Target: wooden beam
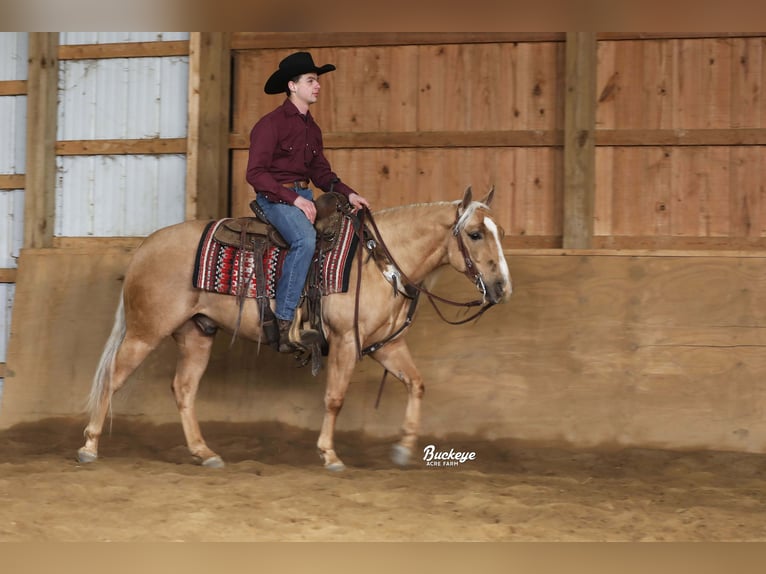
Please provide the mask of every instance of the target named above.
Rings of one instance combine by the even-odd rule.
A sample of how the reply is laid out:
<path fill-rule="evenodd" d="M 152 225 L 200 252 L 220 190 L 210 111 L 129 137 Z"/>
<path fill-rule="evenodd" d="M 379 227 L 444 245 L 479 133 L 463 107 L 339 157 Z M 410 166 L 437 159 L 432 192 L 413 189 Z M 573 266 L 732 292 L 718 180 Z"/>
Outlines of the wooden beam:
<path fill-rule="evenodd" d="M 700 32 L 696 33 L 686 32 L 608 32 L 597 34 L 597 40 L 602 41 L 645 40 L 680 39 L 708 39 L 731 38 L 749 38 L 766 37 L 766 33 L 762 32 Z"/>
<path fill-rule="evenodd" d="M 187 175 L 186 184 L 186 219 L 208 219 L 228 216 L 228 166 L 230 114 L 230 83 L 231 69 L 230 34 L 217 32 L 192 32 L 190 39 L 189 86 L 188 95 Z"/>
<path fill-rule="evenodd" d="M 39 248 L 49 246 L 53 236 L 54 224 L 56 163 L 55 145 L 57 124 L 58 68 L 57 50 L 58 46 L 58 33 L 40 33 L 30 32 L 29 37 L 28 71 L 26 172 L 24 248 Z"/>
<path fill-rule="evenodd" d="M 118 248 L 128 250 L 132 250 L 136 248 L 144 241 L 145 237 L 130 236 L 116 237 L 102 237 L 81 236 L 77 237 L 53 237 L 52 248 L 59 249 L 91 250 L 109 248 Z M 562 236 L 555 236 L 505 235 L 502 241 L 503 249 L 551 249 L 562 248 Z"/>
<path fill-rule="evenodd" d="M 766 250 L 762 249 L 706 249 L 702 248 L 698 249 L 627 249 L 621 250 L 597 247 L 587 250 L 570 250 L 541 248 L 543 249 L 522 247 L 504 249 L 506 256 L 514 256 L 519 255 L 541 257 L 561 257 L 572 256 L 576 257 L 591 256 L 600 256 L 613 258 L 630 257 L 648 257 L 652 258 L 683 257 L 694 258 L 717 257 L 748 259 L 766 258 Z M 598 243 L 599 236 L 594 236 L 594 244 Z"/>
<path fill-rule="evenodd" d="M 596 146 L 727 146 L 766 145 L 766 129 L 760 128 L 750 129 L 661 129 L 635 129 L 597 130 L 595 136 Z"/>
<path fill-rule="evenodd" d="M 596 35 L 591 32 L 567 32 L 566 53 L 565 125 L 564 144 L 564 207 L 563 248 L 586 249 L 590 247 L 593 230 L 595 187 L 595 122 L 596 100 Z"/>
<path fill-rule="evenodd" d="M 701 237 L 679 236 L 594 236 L 592 240 L 592 247 L 598 249 L 629 250 L 682 250 L 686 251 L 701 250 L 713 251 L 734 250 L 742 251 L 747 250 L 766 250 L 766 237 Z"/>
<path fill-rule="evenodd" d="M 69 140 L 56 142 L 55 148 L 58 155 L 66 156 L 85 155 L 108 155 L 145 154 L 149 155 L 160 154 L 186 154 L 186 138 L 152 138 L 150 139 L 116 139 L 94 140 Z"/>
<path fill-rule="evenodd" d="M 166 41 L 162 42 L 135 42 L 100 44 L 61 45 L 58 50 L 58 56 L 60 60 L 105 59 L 118 58 L 158 57 L 171 56 L 184 56 L 189 54 L 189 46 L 187 41 Z"/>
<path fill-rule="evenodd" d="M 324 138 L 324 144 L 328 149 L 349 148 L 445 148 L 468 147 L 543 147 L 563 145 L 563 132 L 554 130 L 514 130 L 512 131 L 493 131 L 469 132 L 461 131 L 405 132 L 393 133 L 389 132 L 363 133 L 346 132 L 342 133 L 329 133 Z"/>
<path fill-rule="evenodd" d="M 450 132 L 440 131 L 429 132 L 379 133 L 331 133 L 325 139 L 325 145 L 329 148 L 452 148 L 461 147 L 540 147 L 563 146 L 563 132 L 558 130 L 515 130 L 513 131 Z"/>
<path fill-rule="evenodd" d="M 548 147 L 564 145 L 564 132 L 560 130 L 515 130 L 511 131 L 454 132 L 442 131 L 418 132 L 332 132 L 324 134 L 324 144 L 327 149 L 362 148 L 368 149 L 486 147 Z M 766 129 L 762 128 L 733 129 L 631 129 L 595 130 L 595 146 L 731 146 L 766 145 Z M 249 145 L 249 136 L 236 133 L 229 136 L 229 148 L 234 149 L 247 149 Z"/>
<path fill-rule="evenodd" d="M 562 236 L 550 236 L 508 235 L 506 234 L 501 243 L 504 250 L 511 249 L 560 249 L 562 246 Z"/>
<path fill-rule="evenodd" d="M 0 283 L 15 283 L 17 275 L 17 268 L 0 268 Z"/>
<path fill-rule="evenodd" d="M 563 132 L 559 130 L 516 130 L 512 131 L 483 131 L 479 132 L 451 131 L 407 132 L 346 132 L 324 133 L 323 141 L 325 149 L 362 148 L 373 149 L 392 148 L 451 148 L 474 147 L 540 147 L 563 146 Z M 233 149 L 248 149 L 249 137 L 244 134 L 231 134 L 228 145 Z"/>
<path fill-rule="evenodd" d="M 403 32 L 375 32 L 371 33 L 359 32 L 331 33 L 307 32 L 290 33 L 270 32 L 234 32 L 230 47 L 235 50 L 340 47 L 370 46 L 421 45 L 487 43 L 534 42 L 564 42 L 565 33 L 555 32 L 419 32 L 415 33 Z"/>
<path fill-rule="evenodd" d="M 0 190 L 4 190 L 25 189 L 25 181 L 26 179 L 24 174 L 4 174 L 0 176 Z"/>
<path fill-rule="evenodd" d="M 27 95 L 27 80 L 8 80 L 6 81 L 0 81 L 0 96 L 8 96 Z"/>
<path fill-rule="evenodd" d="M 118 248 L 128 250 L 132 250 L 138 247 L 144 241 L 145 237 L 128 236 L 108 237 L 97 237 L 90 236 L 86 237 L 54 237 L 52 243 L 53 249 L 80 249 L 89 250 L 109 248 Z"/>

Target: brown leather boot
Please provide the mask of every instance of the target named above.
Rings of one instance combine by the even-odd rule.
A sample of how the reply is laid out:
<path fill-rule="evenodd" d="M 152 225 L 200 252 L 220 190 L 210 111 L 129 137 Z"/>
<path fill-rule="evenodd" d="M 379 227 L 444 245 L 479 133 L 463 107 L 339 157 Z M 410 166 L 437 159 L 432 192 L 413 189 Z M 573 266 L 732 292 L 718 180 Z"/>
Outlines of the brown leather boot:
<path fill-rule="evenodd" d="M 288 353 L 294 351 L 296 348 L 294 344 L 289 340 L 289 333 L 292 324 L 292 320 L 277 319 L 277 322 L 279 330 L 279 342 L 278 351 L 282 353 Z"/>
<path fill-rule="evenodd" d="M 268 305 L 262 305 L 259 311 L 261 315 L 262 319 L 263 336 L 265 343 L 269 345 L 276 350 L 278 351 L 280 335 L 276 317 Z"/>

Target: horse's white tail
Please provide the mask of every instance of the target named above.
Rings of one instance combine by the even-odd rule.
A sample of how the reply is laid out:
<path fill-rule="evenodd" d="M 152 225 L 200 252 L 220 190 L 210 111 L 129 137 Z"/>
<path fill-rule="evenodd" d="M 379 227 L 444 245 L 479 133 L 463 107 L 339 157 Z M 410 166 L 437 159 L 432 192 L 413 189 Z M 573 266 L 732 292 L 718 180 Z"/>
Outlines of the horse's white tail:
<path fill-rule="evenodd" d="M 121 292 L 112 330 L 103 350 L 93 381 L 88 401 L 87 408 L 92 417 L 97 412 L 102 399 L 109 391 L 109 385 L 114 372 L 114 363 L 117 351 L 125 337 L 126 331 L 126 326 L 123 297 L 123 293 Z"/>

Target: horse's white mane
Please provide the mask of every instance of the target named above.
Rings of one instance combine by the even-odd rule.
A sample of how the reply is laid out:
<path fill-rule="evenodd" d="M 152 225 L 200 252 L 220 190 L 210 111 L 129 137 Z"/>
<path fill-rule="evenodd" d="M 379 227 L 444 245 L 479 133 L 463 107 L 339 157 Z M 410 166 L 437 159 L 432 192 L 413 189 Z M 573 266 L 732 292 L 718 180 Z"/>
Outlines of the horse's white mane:
<path fill-rule="evenodd" d="M 456 202 L 440 201 L 438 202 L 424 202 L 404 205 L 391 207 L 380 210 L 375 213 L 381 213 L 397 212 L 395 211 L 414 209 L 422 207 L 437 206 L 443 206 L 450 205 Z"/>
<path fill-rule="evenodd" d="M 380 210 L 378 213 L 388 213 L 425 207 L 444 206 L 452 206 L 456 209 L 463 200 L 455 200 L 453 201 L 424 202 L 392 207 Z M 469 205 L 457 222 L 456 227 L 458 230 L 462 230 L 468 220 L 472 217 L 476 210 L 481 208 L 490 209 L 487 205 L 481 202 L 473 200 Z"/>
<path fill-rule="evenodd" d="M 469 205 L 465 210 L 457 222 L 455 226 L 457 231 L 462 230 L 466 223 L 473 215 L 477 209 L 481 208 L 490 209 L 487 205 L 478 201 L 472 201 Z M 461 203 L 458 200 L 456 203 L 457 204 Z"/>

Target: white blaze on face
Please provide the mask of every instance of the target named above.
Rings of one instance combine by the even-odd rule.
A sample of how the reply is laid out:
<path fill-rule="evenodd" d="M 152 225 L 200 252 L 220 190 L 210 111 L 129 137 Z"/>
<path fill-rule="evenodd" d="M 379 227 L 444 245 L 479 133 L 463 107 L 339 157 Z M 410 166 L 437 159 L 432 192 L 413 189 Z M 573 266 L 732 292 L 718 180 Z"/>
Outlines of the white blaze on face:
<path fill-rule="evenodd" d="M 498 253 L 499 263 L 501 274 L 505 282 L 509 288 L 508 294 L 510 295 L 512 289 L 509 270 L 503 251 L 500 239 L 498 227 L 491 218 L 485 216 L 484 221 L 484 226 L 492 235 L 494 237 Z"/>

